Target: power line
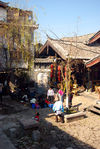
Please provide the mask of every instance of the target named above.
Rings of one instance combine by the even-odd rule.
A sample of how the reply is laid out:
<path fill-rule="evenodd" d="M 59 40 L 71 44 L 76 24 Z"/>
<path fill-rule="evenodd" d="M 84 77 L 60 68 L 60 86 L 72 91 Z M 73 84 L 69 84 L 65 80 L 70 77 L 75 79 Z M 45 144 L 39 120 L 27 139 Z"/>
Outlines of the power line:
<path fill-rule="evenodd" d="M 58 39 L 53 39 L 48 36 L 51 40 L 60 41 L 64 44 L 66 45 L 70 45 L 79 49 L 83 50 L 97 54 L 100 54 L 99 52 L 97 52 L 90 50 L 79 47 L 69 43 L 64 43 L 66 42 L 74 42 L 68 40 L 67 41 L 65 40 L 60 39 L 56 34 L 56 32 L 55 34 L 52 30 L 51 33 L 53 33 L 57 38 Z M 77 42 L 78 43 L 83 43 L 84 45 L 84 42 Z M 77 41 L 74 41 L 75 43 Z M 49 31 L 50 31 L 50 30 L 49 29 Z"/>

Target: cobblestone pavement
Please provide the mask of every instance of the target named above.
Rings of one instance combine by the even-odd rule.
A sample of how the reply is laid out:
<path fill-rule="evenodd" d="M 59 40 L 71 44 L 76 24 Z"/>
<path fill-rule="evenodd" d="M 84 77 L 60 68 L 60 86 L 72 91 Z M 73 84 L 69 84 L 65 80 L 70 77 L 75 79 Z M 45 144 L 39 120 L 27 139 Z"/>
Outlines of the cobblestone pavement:
<path fill-rule="evenodd" d="M 39 111 L 40 113 L 40 128 L 39 128 L 41 135 L 40 148 L 38 149 L 49 149 L 53 146 L 56 146 L 57 148 L 58 149 L 66 149 L 67 147 L 71 147 L 74 149 L 100 149 L 100 124 L 100 116 L 87 111 L 86 112 L 87 117 L 81 120 L 76 121 L 68 123 L 62 123 L 58 122 L 58 123 L 55 122 L 55 118 L 54 116 L 50 116 L 50 114 L 54 114 L 53 113 L 52 109 L 46 108 L 36 110 L 36 109 L 33 110 L 32 108 L 28 107 L 28 109 L 20 111 L 20 112 L 8 115 L 1 116 L 0 122 L 0 126 L 3 130 L 7 130 L 5 129 L 13 127 L 17 126 L 17 119 L 24 118 L 26 119 L 31 118 L 33 117 L 36 111 Z M 83 103 L 82 104 L 79 109 L 81 111 L 83 111 L 83 109 L 95 104 L 98 99 L 98 95 L 94 93 L 84 92 L 85 93 L 81 93 L 80 96 L 74 96 L 73 101 L 73 105 L 75 105 L 79 103 Z M 65 107 L 65 103 L 64 101 L 64 105 Z M 20 149 L 22 149 L 21 146 Z"/>

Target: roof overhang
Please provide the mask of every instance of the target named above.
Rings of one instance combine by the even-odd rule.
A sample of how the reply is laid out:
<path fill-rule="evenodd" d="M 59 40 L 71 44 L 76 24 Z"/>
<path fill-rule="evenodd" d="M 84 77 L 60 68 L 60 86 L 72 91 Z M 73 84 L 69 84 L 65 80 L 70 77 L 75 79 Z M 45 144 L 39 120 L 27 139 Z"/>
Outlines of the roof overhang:
<path fill-rule="evenodd" d="M 66 56 L 62 55 L 64 54 L 59 51 L 58 50 L 48 39 L 45 44 L 41 47 L 39 54 L 40 54 L 45 50 L 46 46 L 47 48 L 50 47 L 63 59 L 66 60 Z"/>
<path fill-rule="evenodd" d="M 100 38 L 100 31 L 98 31 L 94 36 L 89 39 L 89 43 L 87 44 L 91 44 Z"/>
<path fill-rule="evenodd" d="M 99 63 L 100 61 L 100 55 L 90 60 L 86 63 L 86 67 L 88 68 L 94 66 L 94 65 Z"/>
<path fill-rule="evenodd" d="M 0 1 L 0 7 L 6 8 L 6 6 L 7 8 L 9 3 L 7 3 Z"/>
<path fill-rule="evenodd" d="M 54 59 L 50 58 L 35 58 L 34 64 L 35 63 L 53 63 L 54 61 Z"/>

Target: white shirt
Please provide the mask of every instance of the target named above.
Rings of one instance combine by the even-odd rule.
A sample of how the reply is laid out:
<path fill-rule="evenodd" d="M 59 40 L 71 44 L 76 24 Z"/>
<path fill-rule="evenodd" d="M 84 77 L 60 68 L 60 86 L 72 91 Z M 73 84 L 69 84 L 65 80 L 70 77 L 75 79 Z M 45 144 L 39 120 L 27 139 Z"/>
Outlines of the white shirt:
<path fill-rule="evenodd" d="M 47 93 L 47 96 L 54 96 L 54 92 L 53 89 L 49 89 Z"/>
<path fill-rule="evenodd" d="M 36 101 L 35 97 L 34 99 L 33 97 L 30 101 L 30 103 L 35 103 Z"/>

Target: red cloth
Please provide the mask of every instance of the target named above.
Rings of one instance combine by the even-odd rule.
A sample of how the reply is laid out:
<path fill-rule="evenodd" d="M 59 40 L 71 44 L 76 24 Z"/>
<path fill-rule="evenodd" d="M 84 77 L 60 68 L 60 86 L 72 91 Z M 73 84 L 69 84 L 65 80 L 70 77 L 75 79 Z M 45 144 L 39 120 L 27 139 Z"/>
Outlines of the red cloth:
<path fill-rule="evenodd" d="M 51 103 L 47 100 L 45 100 L 45 103 L 49 104 Z"/>
<path fill-rule="evenodd" d="M 37 114 L 35 117 L 36 122 L 37 121 L 39 121 L 39 116 Z"/>
<path fill-rule="evenodd" d="M 39 104 L 36 103 L 35 106 L 36 108 L 40 108 Z"/>

